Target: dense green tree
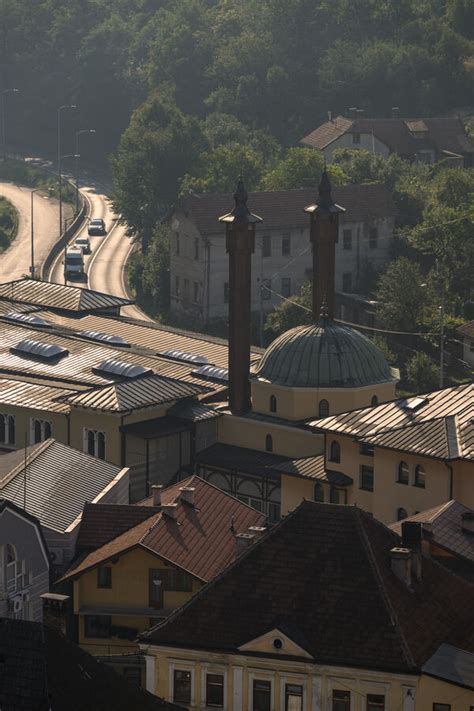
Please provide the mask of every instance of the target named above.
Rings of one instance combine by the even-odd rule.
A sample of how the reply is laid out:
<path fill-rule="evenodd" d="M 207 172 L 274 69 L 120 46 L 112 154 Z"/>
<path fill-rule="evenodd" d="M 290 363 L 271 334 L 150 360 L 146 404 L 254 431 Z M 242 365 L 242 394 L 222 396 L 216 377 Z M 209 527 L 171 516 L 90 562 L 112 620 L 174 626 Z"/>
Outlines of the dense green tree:
<path fill-rule="evenodd" d="M 201 171 L 197 176 L 185 175 L 181 185 L 182 192 L 192 189 L 198 192 L 229 192 L 234 190 L 239 174 L 243 177 L 247 190 L 255 190 L 261 180 L 262 162 L 260 154 L 251 147 L 237 143 L 228 143 L 230 144 L 217 146 L 213 151 L 208 151 L 201 156 Z"/>
<path fill-rule="evenodd" d="M 425 352 L 420 351 L 416 353 L 407 361 L 406 368 L 407 381 L 410 388 L 417 393 L 421 393 L 436 389 L 439 385 L 439 368 Z"/>
<path fill-rule="evenodd" d="M 145 256 L 140 252 L 134 252 L 129 265 L 129 282 L 137 297 L 147 310 L 155 318 L 162 321 L 168 317 L 170 301 L 170 278 L 169 274 L 170 258 L 170 230 L 166 224 L 160 224 L 153 231 L 149 247 Z"/>
<path fill-rule="evenodd" d="M 281 190 L 318 185 L 324 166 L 324 159 L 321 153 L 309 148 L 289 148 L 286 152 L 285 156 L 266 172 L 262 177 L 261 186 L 264 190 Z M 338 165 L 328 165 L 328 171 L 333 185 L 340 185 L 347 182 L 347 177 Z"/>
<path fill-rule="evenodd" d="M 264 327 L 266 332 L 272 339 L 291 328 L 301 325 L 311 323 L 312 319 L 312 287 L 310 282 L 303 284 L 300 295 L 292 296 L 290 300 L 284 301 L 280 304 L 267 316 Z"/>
<path fill-rule="evenodd" d="M 423 313 L 427 303 L 427 292 L 419 266 L 406 258 L 401 257 L 388 265 L 386 272 L 380 277 L 376 293 L 377 307 L 377 315 L 386 329 L 411 332 L 417 331 L 423 321 Z"/>

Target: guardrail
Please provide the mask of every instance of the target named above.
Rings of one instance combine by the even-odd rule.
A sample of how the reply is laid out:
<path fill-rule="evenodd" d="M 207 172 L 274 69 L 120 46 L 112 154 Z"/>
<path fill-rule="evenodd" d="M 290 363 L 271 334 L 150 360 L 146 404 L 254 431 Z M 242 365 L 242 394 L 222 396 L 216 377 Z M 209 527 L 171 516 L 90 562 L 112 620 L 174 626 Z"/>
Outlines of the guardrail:
<path fill-rule="evenodd" d="M 51 270 L 53 263 L 62 250 L 64 250 L 69 241 L 79 229 L 90 210 L 90 205 L 81 194 L 82 204 L 81 209 L 69 227 L 62 234 L 58 241 L 54 245 L 41 266 L 41 270 L 40 272 L 42 280 L 48 280 L 50 270 Z"/>

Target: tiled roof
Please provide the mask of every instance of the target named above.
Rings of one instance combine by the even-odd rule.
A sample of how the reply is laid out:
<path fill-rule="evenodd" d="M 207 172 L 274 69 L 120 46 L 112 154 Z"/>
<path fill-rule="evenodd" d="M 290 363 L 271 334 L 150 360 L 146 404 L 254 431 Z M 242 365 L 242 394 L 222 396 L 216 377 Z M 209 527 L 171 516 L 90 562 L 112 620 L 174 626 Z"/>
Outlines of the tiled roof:
<path fill-rule="evenodd" d="M 415 584 L 413 593 L 391 570 L 389 550 L 399 544 L 399 537 L 359 508 L 305 501 L 247 551 L 231 566 L 165 621 L 140 637 L 144 643 L 224 652 L 237 655 L 241 646 L 284 624 L 305 642 L 304 646 L 316 663 L 346 665 L 380 670 L 413 671 L 426 662 L 443 641 L 468 650 L 474 650 L 474 609 L 472 605 L 472 586 L 446 571 L 430 559 L 422 559 L 422 581 Z"/>
<path fill-rule="evenodd" d="M 429 540 L 454 553 L 474 562 L 474 534 L 462 530 L 462 514 L 467 513 L 474 513 L 471 509 L 457 501 L 452 500 L 438 506 L 415 515 L 403 520 L 418 522 L 429 525 Z M 401 535 L 402 521 L 392 524 L 390 528 Z"/>
<path fill-rule="evenodd" d="M 474 459 L 474 382 L 411 397 L 387 402 L 374 407 L 370 407 L 339 414 L 318 420 L 314 420 L 309 424 L 316 430 L 352 436 L 373 445 L 421 455 L 449 459 Z"/>
<path fill-rule="evenodd" d="M 266 516 L 195 475 L 163 490 L 162 495 L 163 504 L 178 503 L 176 521 L 161 512 L 153 515 L 91 553 L 70 569 L 63 579 L 76 577 L 86 570 L 94 567 L 126 551 L 139 546 L 183 569 L 200 580 L 208 581 L 220 572 L 236 557 L 235 533 L 246 532 L 250 526 L 262 526 Z M 180 497 L 180 488 L 184 486 L 194 487 L 194 506 L 182 501 Z"/>
<path fill-rule="evenodd" d="M 415 154 L 420 148 L 433 147 L 439 152 L 448 151 L 459 154 L 474 152 L 474 141 L 467 136 L 463 123 L 459 117 L 414 119 L 388 119 L 366 118 L 348 119 L 339 115 L 334 121 L 324 123 L 301 140 L 302 144 L 322 150 L 345 133 L 356 133 L 374 135 L 393 152 L 401 155 L 410 156 Z M 423 139 L 416 138 L 411 135 L 410 131 L 423 131 L 424 135 Z"/>
<path fill-rule="evenodd" d="M 72 390 L 35 383 L 31 383 L 20 380 L 0 376 L 0 405 L 10 405 L 24 407 L 26 403 L 33 410 L 44 410 L 53 412 L 66 413 L 70 409 L 68 405 L 56 399 L 71 394 Z"/>
<path fill-rule="evenodd" d="M 305 206 L 314 202 L 317 195 L 317 187 L 278 191 L 249 193 L 248 203 L 250 208 L 263 218 L 264 222 L 259 229 L 263 232 L 269 229 L 283 229 L 291 227 L 309 228 L 308 216 L 303 210 Z M 341 224 L 345 222 L 358 222 L 366 220 L 394 216 L 395 208 L 389 190 L 383 184 L 369 184 L 365 185 L 350 185 L 332 188 L 333 199 L 347 210 L 346 214 L 340 217 Z M 217 220 L 218 216 L 225 213 L 233 203 L 233 194 L 203 194 L 191 193 L 184 196 L 177 207 L 194 220 L 201 234 L 221 234 L 224 240 L 224 233 L 220 224 Z"/>
<path fill-rule="evenodd" d="M 144 711 L 165 710 L 176 711 L 178 707 L 150 694 L 137 686 L 130 684 L 108 666 L 97 661 L 78 646 L 68 641 L 57 632 L 37 623 L 28 621 L 0 618 L 0 655 L 2 666 L 0 677 L 0 707 L 5 711 L 85 711 L 128 711 L 135 708 Z"/>
<path fill-rule="evenodd" d="M 26 511 L 39 519 L 42 525 L 63 533 L 82 512 L 85 501 L 93 501 L 123 471 L 121 468 L 74 449 L 53 439 L 27 448 L 27 478 L 24 469 L 25 465 L 23 449 L 23 458 L 19 460 L 17 451 L 0 456 L 0 496 L 24 507 L 25 482 L 26 484 Z"/>
<path fill-rule="evenodd" d="M 149 375 L 134 378 L 124 382 L 118 382 L 113 384 L 95 388 L 76 394 L 68 395 L 65 399 L 71 406 L 95 410 L 115 412 L 122 412 L 155 406 L 206 392 L 208 388 L 162 377 L 158 375 Z"/>
<path fill-rule="evenodd" d="M 473 320 L 464 324 L 457 328 L 457 332 L 463 335 L 464 336 L 474 339 L 474 320 Z"/>
<path fill-rule="evenodd" d="M 442 644 L 429 660 L 423 666 L 423 672 L 428 675 L 462 687 L 474 690 L 474 654 L 460 649 L 447 644 Z"/>
<path fill-rule="evenodd" d="M 12 302 L 17 302 L 56 309 L 63 311 L 84 312 L 90 312 L 119 307 L 124 305 L 133 304 L 133 300 L 126 299 L 86 289 L 54 283 L 25 279 L 0 284 L 0 299 Z"/>
<path fill-rule="evenodd" d="M 86 502 L 83 512 L 76 544 L 77 550 L 96 549 L 150 517 L 158 513 L 158 509 L 151 506 L 108 504 L 94 504 Z"/>

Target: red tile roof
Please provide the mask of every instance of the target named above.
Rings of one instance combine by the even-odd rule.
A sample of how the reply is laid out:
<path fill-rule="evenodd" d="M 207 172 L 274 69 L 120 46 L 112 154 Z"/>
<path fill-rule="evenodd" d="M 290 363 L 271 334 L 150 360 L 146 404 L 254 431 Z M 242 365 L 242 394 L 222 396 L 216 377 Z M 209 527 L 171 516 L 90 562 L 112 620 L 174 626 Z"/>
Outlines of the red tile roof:
<path fill-rule="evenodd" d="M 148 506 L 111 504 L 95 504 L 86 502 L 84 508 L 76 545 L 77 550 L 94 549 L 98 548 L 157 513 L 159 509 Z"/>
<path fill-rule="evenodd" d="M 472 604 L 473 587 L 429 559 L 422 559 L 422 578 L 411 590 L 391 571 L 390 549 L 400 545 L 400 539 L 395 533 L 358 508 L 305 501 L 247 551 L 231 566 L 164 622 L 141 636 L 144 643 L 239 654 L 241 646 L 277 628 L 282 629 L 310 654 L 316 663 L 356 666 L 371 669 L 411 672 L 416 670 L 445 642 L 474 652 L 474 608 Z"/>
<path fill-rule="evenodd" d="M 236 556 L 235 533 L 246 533 L 250 526 L 263 526 L 265 519 L 264 515 L 197 476 L 192 476 L 162 491 L 162 504 L 177 503 L 177 520 L 172 519 L 162 512 L 155 513 L 94 551 L 73 566 L 62 579 L 73 578 L 94 567 L 133 548 L 140 547 L 181 568 L 202 581 L 208 581 L 223 570 Z M 182 486 L 194 487 L 194 506 L 180 500 L 180 490 Z"/>

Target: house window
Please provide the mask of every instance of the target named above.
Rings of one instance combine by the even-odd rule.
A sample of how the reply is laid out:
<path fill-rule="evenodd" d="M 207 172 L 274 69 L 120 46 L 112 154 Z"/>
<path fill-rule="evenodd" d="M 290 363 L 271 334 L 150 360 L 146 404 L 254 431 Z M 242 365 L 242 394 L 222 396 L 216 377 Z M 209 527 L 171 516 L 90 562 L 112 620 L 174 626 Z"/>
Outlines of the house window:
<path fill-rule="evenodd" d="M 343 232 L 343 249 L 346 250 L 351 250 L 352 248 L 352 231 L 349 229 L 344 229 Z"/>
<path fill-rule="evenodd" d="M 5 414 L 0 414 L 0 443 L 9 444 L 15 444 L 16 435 L 15 430 L 15 417 L 11 415 Z"/>
<path fill-rule="evenodd" d="M 191 671 L 185 670 L 178 670 L 174 670 L 173 683 L 173 701 L 176 703 L 190 705 L 191 703 Z"/>
<path fill-rule="evenodd" d="M 262 257 L 270 257 L 271 255 L 271 236 L 269 235 L 264 235 L 262 238 Z"/>
<path fill-rule="evenodd" d="M 163 575 L 164 571 L 160 569 L 149 569 L 148 573 L 149 581 L 149 606 L 155 608 L 163 608 Z"/>
<path fill-rule="evenodd" d="M 277 411 L 277 400 L 275 396 L 271 394 L 270 399 L 270 412 L 276 413 Z"/>
<path fill-rule="evenodd" d="M 90 455 L 98 458 L 105 461 L 105 449 L 106 437 L 105 432 L 84 428 L 84 451 Z"/>
<path fill-rule="evenodd" d="M 342 289 L 344 293 L 351 293 L 352 289 L 352 273 L 350 272 L 347 272 L 343 273 L 342 278 L 343 283 L 342 285 Z"/>
<path fill-rule="evenodd" d="M 378 405 L 378 399 L 377 395 L 373 395 L 371 399 L 371 406 L 375 406 Z"/>
<path fill-rule="evenodd" d="M 175 276 L 175 292 L 176 296 L 179 296 L 180 294 L 180 278 L 179 276 Z"/>
<path fill-rule="evenodd" d="M 365 443 L 361 443 L 359 448 L 359 452 L 361 455 L 366 456 L 373 457 L 374 455 L 374 450 L 373 446 L 370 445 Z"/>
<path fill-rule="evenodd" d="M 15 562 L 16 560 L 16 552 L 14 546 L 10 544 L 7 544 L 6 551 L 6 559 L 7 565 L 8 565 Z"/>
<path fill-rule="evenodd" d="M 361 140 L 361 136 L 360 133 L 356 132 L 355 132 L 353 133 L 352 134 L 352 143 L 355 144 L 360 144 Z"/>
<path fill-rule="evenodd" d="M 194 303 L 198 303 L 199 301 L 199 283 L 197 282 L 193 282 L 193 299 Z"/>
<path fill-rule="evenodd" d="M 30 443 L 32 444 L 42 442 L 51 437 L 52 433 L 52 429 L 51 422 L 49 421 L 33 418 L 30 421 Z"/>
<path fill-rule="evenodd" d="M 269 681 L 257 679 L 253 681 L 253 711 L 271 711 L 271 682 Z"/>
<path fill-rule="evenodd" d="M 324 488 L 320 481 L 315 484 L 314 493 L 314 500 L 318 502 L 324 502 Z"/>
<path fill-rule="evenodd" d="M 408 513 L 407 512 L 404 508 L 401 507 L 397 509 L 397 521 L 400 521 L 405 519 L 408 517 Z"/>
<path fill-rule="evenodd" d="M 292 295 L 291 294 L 291 277 L 283 277 L 281 280 L 281 295 L 287 298 Z"/>
<path fill-rule="evenodd" d="M 265 440 L 265 448 L 267 452 L 272 452 L 273 450 L 273 439 L 271 435 L 269 434 L 267 434 Z"/>
<path fill-rule="evenodd" d="M 407 464 L 404 460 L 399 463 L 398 470 L 398 483 L 401 483 L 407 485 L 409 482 L 409 469 Z"/>
<path fill-rule="evenodd" d="M 345 489 L 335 487 L 331 485 L 330 490 L 330 494 L 329 499 L 331 504 L 347 504 L 347 494 Z"/>
<path fill-rule="evenodd" d="M 271 279 L 263 279 L 261 288 L 262 290 L 262 299 L 265 300 L 270 300 L 271 298 L 271 286 L 272 284 Z"/>
<path fill-rule="evenodd" d="M 439 703 L 434 702 L 436 703 L 433 703 L 433 711 L 451 711 L 451 704 Z"/>
<path fill-rule="evenodd" d="M 334 689 L 332 695 L 332 711 L 350 711 L 351 697 L 350 691 L 344 690 L 340 690 Z"/>
<path fill-rule="evenodd" d="M 303 705 L 303 688 L 301 685 L 291 684 L 285 684 L 285 711 L 302 711 Z"/>
<path fill-rule="evenodd" d="M 329 405 L 328 400 L 324 399 L 319 402 L 319 417 L 327 417 L 329 414 Z"/>
<path fill-rule="evenodd" d="M 176 235 L 175 251 L 176 255 L 180 255 L 180 237 L 178 233 Z"/>
<path fill-rule="evenodd" d="M 198 238 L 194 238 L 194 258 L 195 260 L 199 260 L 199 240 Z"/>
<path fill-rule="evenodd" d="M 282 235 L 282 256 L 290 256 L 291 252 L 291 238 L 289 233 L 287 233 Z"/>
<path fill-rule="evenodd" d="M 108 566 L 100 566 L 97 571 L 97 588 L 104 588 L 108 589 L 112 588 L 112 568 Z"/>
<path fill-rule="evenodd" d="M 385 696 L 376 694 L 368 694 L 367 696 L 366 711 L 384 711 L 385 707 Z"/>
<path fill-rule="evenodd" d="M 220 674 L 206 674 L 206 706 L 217 707 L 222 708 L 224 705 L 224 676 Z"/>
<path fill-rule="evenodd" d="M 189 279 L 185 278 L 184 277 L 183 284 L 183 294 L 185 299 L 188 299 L 189 297 Z"/>
<path fill-rule="evenodd" d="M 229 297 L 230 293 L 229 286 L 229 282 L 225 282 L 224 285 L 224 303 L 229 303 Z"/>
<path fill-rule="evenodd" d="M 84 615 L 84 631 L 85 637 L 92 638 L 109 638 L 111 635 L 111 617 L 107 615 Z"/>
<path fill-rule="evenodd" d="M 373 467 L 362 465 L 360 468 L 360 489 L 368 491 L 373 491 L 374 481 L 374 472 Z"/>
<path fill-rule="evenodd" d="M 333 462 L 339 463 L 340 461 L 341 455 L 341 451 L 340 444 L 336 441 L 332 441 L 330 447 L 330 461 Z"/>
<path fill-rule="evenodd" d="M 369 231 L 369 248 L 372 249 L 376 249 L 378 245 L 378 231 L 376 227 L 371 227 Z"/>
<path fill-rule="evenodd" d="M 415 469 L 415 480 L 414 485 L 421 488 L 425 488 L 425 472 L 424 468 L 420 465 L 417 465 Z"/>
<path fill-rule="evenodd" d="M 166 590 L 176 592 L 192 592 L 192 578 L 183 571 L 176 568 L 170 568 L 170 569 L 162 571 L 163 589 Z"/>

